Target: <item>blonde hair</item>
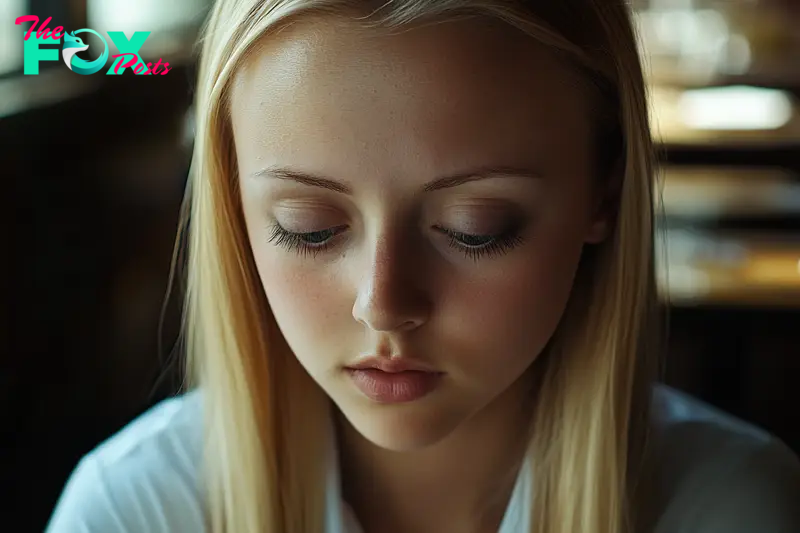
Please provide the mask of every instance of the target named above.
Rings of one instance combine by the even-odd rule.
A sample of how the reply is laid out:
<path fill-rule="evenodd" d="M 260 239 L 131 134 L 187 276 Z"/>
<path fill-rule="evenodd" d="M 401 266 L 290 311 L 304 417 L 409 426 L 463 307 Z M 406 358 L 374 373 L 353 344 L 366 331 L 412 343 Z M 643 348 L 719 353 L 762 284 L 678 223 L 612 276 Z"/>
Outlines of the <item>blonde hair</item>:
<path fill-rule="evenodd" d="M 558 329 L 540 360 L 529 455 L 535 467 L 531 533 L 620 533 L 632 529 L 632 511 L 644 435 L 654 352 L 648 345 L 656 297 L 653 269 L 653 155 L 642 69 L 628 7 L 620 0 L 509 1 L 505 0 L 390 0 L 379 6 L 355 0 L 217 0 L 204 29 L 196 101 L 196 138 L 183 215 L 188 244 L 184 330 L 191 383 L 202 387 L 205 409 L 204 475 L 209 528 L 214 533 L 321 533 L 323 529 L 326 439 L 331 438 L 327 397 L 302 369 L 282 337 L 272 317 L 251 256 L 239 198 L 229 110 L 231 82 L 239 66 L 258 41 L 300 16 L 358 14 L 361 23 L 390 28 L 466 15 L 496 17 L 539 40 L 576 67 L 596 101 L 598 150 L 612 156 L 605 174 L 618 176 L 613 200 L 617 214 L 613 233 L 605 242 L 586 251 L 568 307 Z"/>

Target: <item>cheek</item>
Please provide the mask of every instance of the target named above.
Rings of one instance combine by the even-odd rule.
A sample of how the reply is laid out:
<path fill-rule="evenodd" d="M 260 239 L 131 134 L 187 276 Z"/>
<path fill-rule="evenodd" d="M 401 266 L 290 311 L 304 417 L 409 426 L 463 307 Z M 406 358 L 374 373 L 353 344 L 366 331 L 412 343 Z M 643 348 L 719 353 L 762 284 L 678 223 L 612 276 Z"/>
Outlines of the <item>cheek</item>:
<path fill-rule="evenodd" d="M 538 235 L 536 241 L 528 243 L 511 254 L 493 269 L 495 273 L 467 286 L 450 289 L 455 296 L 450 298 L 448 305 L 456 338 L 464 354 L 472 354 L 468 363 L 472 367 L 468 372 L 475 376 L 492 376 L 507 383 L 514 379 L 532 363 L 552 336 L 562 316 L 573 285 L 575 273 L 580 259 L 582 244 L 580 238 L 559 232 Z"/>
<path fill-rule="evenodd" d="M 310 370 L 328 355 L 336 352 L 336 341 L 344 337 L 345 322 L 351 315 L 352 299 L 348 305 L 346 296 L 341 294 L 340 285 L 329 275 L 316 271 L 313 261 L 294 256 L 295 252 L 276 248 L 273 244 L 267 242 L 253 248 L 254 257 L 262 284 L 274 318 L 287 343 L 303 365 Z M 324 347 L 320 345 L 320 339 L 324 339 Z"/>
<path fill-rule="evenodd" d="M 277 324 L 289 346 L 297 354 L 315 353 L 319 350 L 314 349 L 313 340 L 320 338 L 337 338 L 329 334 L 337 327 L 335 323 L 337 319 L 341 322 L 342 311 L 347 307 L 337 292 L 338 285 L 331 278 L 315 270 L 315 262 L 299 255 L 294 251 L 279 247 L 270 241 L 271 231 L 264 220 L 258 204 L 253 198 L 259 198 L 258 194 L 243 194 L 243 200 L 246 225 L 253 256 L 263 289 Z"/>

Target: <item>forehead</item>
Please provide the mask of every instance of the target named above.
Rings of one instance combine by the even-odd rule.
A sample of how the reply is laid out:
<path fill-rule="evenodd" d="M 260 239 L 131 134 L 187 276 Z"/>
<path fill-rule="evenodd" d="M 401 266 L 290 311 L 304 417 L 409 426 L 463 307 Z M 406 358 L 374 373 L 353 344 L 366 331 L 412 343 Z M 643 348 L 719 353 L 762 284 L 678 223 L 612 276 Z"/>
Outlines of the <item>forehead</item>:
<path fill-rule="evenodd" d="M 534 39 L 498 21 L 485 18 L 437 23 L 398 31 L 367 28 L 341 17 L 299 21 L 263 39 L 240 68 L 234 80 L 231 110 L 236 145 L 243 173 L 259 170 L 258 166 L 297 164 L 312 167 L 300 169 L 330 173 L 384 172 L 417 174 L 458 172 L 465 166 L 529 164 L 532 157 L 542 167 L 564 164 L 563 157 L 569 154 L 575 166 L 581 162 L 579 154 L 588 149 L 588 107 L 581 83 L 571 69 Z"/>

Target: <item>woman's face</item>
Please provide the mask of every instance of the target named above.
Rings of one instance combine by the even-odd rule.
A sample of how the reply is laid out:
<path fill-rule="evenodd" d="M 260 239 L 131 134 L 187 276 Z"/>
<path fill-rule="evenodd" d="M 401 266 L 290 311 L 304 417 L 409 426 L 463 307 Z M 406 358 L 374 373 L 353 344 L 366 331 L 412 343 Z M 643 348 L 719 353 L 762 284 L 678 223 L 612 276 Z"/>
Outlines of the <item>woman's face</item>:
<path fill-rule="evenodd" d="M 231 109 L 244 213 L 255 262 L 276 322 L 299 361 L 363 437 L 386 449 L 411 450 L 436 443 L 525 381 L 526 372 L 554 332 L 564 310 L 584 244 L 603 239 L 607 222 L 596 214 L 591 123 L 586 98 L 571 72 L 532 40 L 504 26 L 485 21 L 439 24 L 392 35 L 344 21 L 298 22 L 265 41 L 239 71 L 234 84 Z M 396 376 L 347 370 L 368 356 L 409 362 L 436 372 L 435 377 Z"/>

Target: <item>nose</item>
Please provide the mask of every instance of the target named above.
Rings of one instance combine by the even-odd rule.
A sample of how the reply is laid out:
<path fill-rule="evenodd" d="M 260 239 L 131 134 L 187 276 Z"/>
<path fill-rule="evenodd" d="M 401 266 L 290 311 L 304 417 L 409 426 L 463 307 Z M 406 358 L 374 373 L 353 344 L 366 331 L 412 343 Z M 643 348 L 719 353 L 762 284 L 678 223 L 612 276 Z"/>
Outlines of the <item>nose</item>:
<path fill-rule="evenodd" d="M 422 325 L 428 318 L 431 306 L 424 290 L 420 286 L 420 256 L 403 249 L 400 239 L 385 237 L 378 240 L 358 284 L 356 298 L 352 312 L 355 319 L 374 331 L 387 332 L 410 331 Z"/>

